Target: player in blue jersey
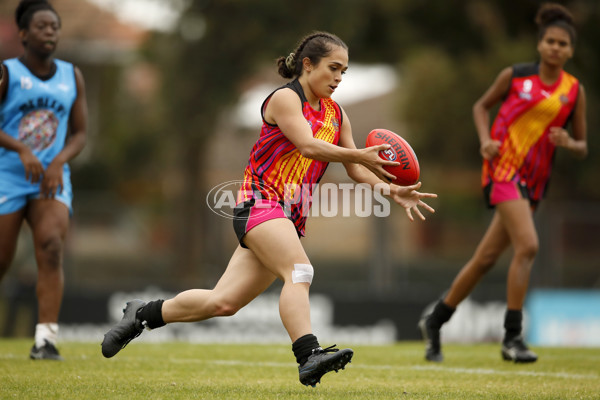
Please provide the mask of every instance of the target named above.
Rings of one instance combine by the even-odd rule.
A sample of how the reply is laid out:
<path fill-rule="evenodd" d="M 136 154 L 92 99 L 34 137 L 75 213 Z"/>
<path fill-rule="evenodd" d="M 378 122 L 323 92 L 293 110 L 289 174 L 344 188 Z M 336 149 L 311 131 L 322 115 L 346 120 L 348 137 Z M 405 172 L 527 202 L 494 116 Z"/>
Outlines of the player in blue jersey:
<path fill-rule="evenodd" d="M 56 348 L 59 314 L 64 290 L 63 265 L 63 253 L 71 209 L 72 194 L 68 162 L 83 149 L 86 138 L 87 114 L 83 76 L 78 68 L 53 56 L 59 39 L 61 20 L 54 8 L 45 0 L 21 0 L 14 13 L 24 51 L 22 56 L 4 61 L 0 66 L 2 73 L 0 84 L 0 279 L 5 275 L 13 259 L 21 226 L 25 220 L 32 231 L 38 274 L 36 290 L 38 302 L 38 322 L 35 333 L 35 341 L 30 354 L 31 359 L 62 360 Z"/>

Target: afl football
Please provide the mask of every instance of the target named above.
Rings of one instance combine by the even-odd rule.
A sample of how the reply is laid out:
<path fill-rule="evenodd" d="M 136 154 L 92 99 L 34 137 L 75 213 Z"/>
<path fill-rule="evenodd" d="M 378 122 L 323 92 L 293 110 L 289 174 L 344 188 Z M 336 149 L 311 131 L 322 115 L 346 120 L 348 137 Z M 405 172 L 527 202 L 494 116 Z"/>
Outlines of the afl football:
<path fill-rule="evenodd" d="M 418 182 L 420 175 L 420 169 L 417 157 L 408 142 L 400 136 L 393 132 L 385 129 L 374 129 L 368 134 L 366 142 L 366 147 L 383 144 L 391 144 L 390 148 L 384 151 L 379 152 L 379 156 L 385 160 L 400 162 L 400 165 L 394 166 L 383 166 L 384 169 L 396 177 L 392 183 L 403 186 L 411 185 Z"/>

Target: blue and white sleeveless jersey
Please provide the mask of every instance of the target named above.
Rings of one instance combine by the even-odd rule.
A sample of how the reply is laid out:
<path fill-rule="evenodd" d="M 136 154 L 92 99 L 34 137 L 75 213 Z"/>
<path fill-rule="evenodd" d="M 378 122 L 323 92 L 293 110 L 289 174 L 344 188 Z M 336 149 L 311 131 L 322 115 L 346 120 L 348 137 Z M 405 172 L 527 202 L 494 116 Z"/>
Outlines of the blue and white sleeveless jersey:
<path fill-rule="evenodd" d="M 10 59 L 3 62 L 9 73 L 3 78 L 9 80 L 6 95 L 0 106 L 0 129 L 17 140 L 27 144 L 46 169 L 59 152 L 64 148 L 72 106 L 77 96 L 76 82 L 73 64 L 54 59 L 57 68 L 53 76 L 48 79 L 43 80 L 32 74 L 26 66 L 17 59 Z M 23 208 L 30 200 L 40 198 L 40 182 L 32 183 L 26 179 L 25 170 L 17 152 L 0 147 L 0 214 L 12 213 Z M 63 167 L 63 184 L 54 198 L 67 206 L 71 213 L 72 191 L 69 166 L 66 162 Z"/>
<path fill-rule="evenodd" d="M 8 71 L 8 86 L 6 96 L 0 106 L 0 129 L 16 139 L 27 144 L 35 155 L 46 168 L 56 156 L 64 147 L 69 121 L 72 106 L 77 96 L 76 83 L 73 64 L 55 59 L 54 61 L 57 67 L 55 74 L 47 80 L 42 80 L 32 73 L 22 62 L 15 58 L 3 61 Z M 0 174 L 7 173 L 20 174 L 25 179 L 24 168 L 17 153 L 0 146 Z M 64 169 L 68 173 L 68 166 L 65 162 Z"/>

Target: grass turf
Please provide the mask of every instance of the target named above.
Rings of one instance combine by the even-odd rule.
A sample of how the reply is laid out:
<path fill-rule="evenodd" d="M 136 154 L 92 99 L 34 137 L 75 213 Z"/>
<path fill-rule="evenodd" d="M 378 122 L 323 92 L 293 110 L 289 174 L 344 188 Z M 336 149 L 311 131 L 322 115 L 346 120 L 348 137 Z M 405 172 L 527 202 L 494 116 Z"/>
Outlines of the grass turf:
<path fill-rule="evenodd" d="M 355 351 L 354 361 L 338 374 L 332 372 L 324 376 L 316 389 L 299 384 L 297 369 L 290 346 L 282 345 L 223 344 L 215 345 L 180 343 L 132 343 L 111 360 L 102 357 L 99 343 L 61 343 L 59 348 L 66 361 L 60 362 L 28 360 L 32 340 L 19 339 L 0 340 L 0 399 L 239 399 L 366 399 L 371 400 L 386 399 L 600 399 L 600 348 L 534 348 L 540 357 L 536 364 L 522 365 L 502 361 L 498 344 L 446 345 L 444 349 L 446 361 L 438 365 L 423 361 L 423 343 L 402 342 L 392 346 L 337 346 L 352 347 Z"/>

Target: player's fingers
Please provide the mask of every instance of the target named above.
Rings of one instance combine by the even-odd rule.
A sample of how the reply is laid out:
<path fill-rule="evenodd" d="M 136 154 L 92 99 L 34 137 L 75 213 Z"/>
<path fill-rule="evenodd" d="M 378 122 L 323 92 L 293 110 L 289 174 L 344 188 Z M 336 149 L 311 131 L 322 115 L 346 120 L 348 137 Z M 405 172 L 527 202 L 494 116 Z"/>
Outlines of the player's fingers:
<path fill-rule="evenodd" d="M 435 209 L 434 209 L 426 203 L 422 201 L 419 201 L 419 205 L 426 209 L 427 210 L 432 213 L 435 213 Z"/>
<path fill-rule="evenodd" d="M 378 151 L 377 152 L 386 150 L 392 147 L 391 146 L 391 145 L 387 143 L 383 143 L 383 144 L 376 145 L 371 147 L 374 151 Z"/>
<path fill-rule="evenodd" d="M 421 183 L 420 181 L 412 185 L 407 186 L 409 189 L 414 190 L 418 190 L 422 185 L 422 181 Z"/>
<path fill-rule="evenodd" d="M 43 194 L 45 198 L 51 198 L 52 196 L 53 191 L 53 187 L 51 183 L 46 182 L 42 181 Z"/>
<path fill-rule="evenodd" d="M 415 206 L 414 209 L 418 216 L 419 216 L 421 220 L 425 220 L 426 219 L 417 206 Z"/>
<path fill-rule="evenodd" d="M 381 159 L 379 160 L 380 164 L 386 166 L 397 166 L 401 165 L 400 162 L 387 160 Z"/>
<path fill-rule="evenodd" d="M 383 169 L 381 169 L 380 174 L 381 174 L 380 178 L 382 177 L 387 178 L 385 179 L 389 181 L 393 181 L 397 178 L 394 175 Z"/>
<path fill-rule="evenodd" d="M 411 221 L 414 221 L 414 219 L 411 212 L 411 209 L 412 208 L 408 207 L 405 209 L 408 217 Z"/>

